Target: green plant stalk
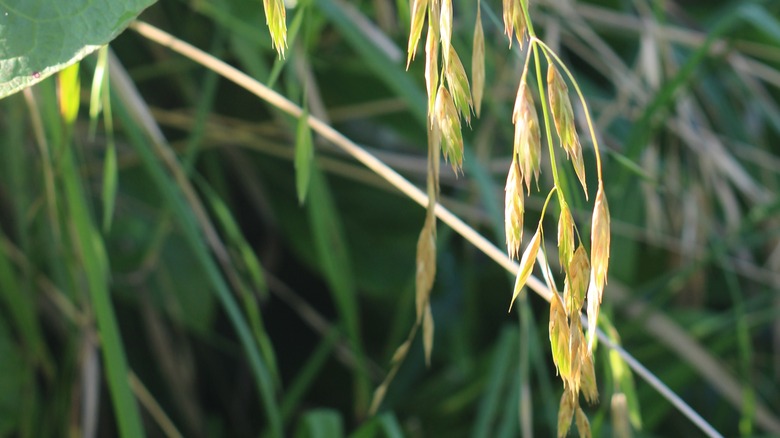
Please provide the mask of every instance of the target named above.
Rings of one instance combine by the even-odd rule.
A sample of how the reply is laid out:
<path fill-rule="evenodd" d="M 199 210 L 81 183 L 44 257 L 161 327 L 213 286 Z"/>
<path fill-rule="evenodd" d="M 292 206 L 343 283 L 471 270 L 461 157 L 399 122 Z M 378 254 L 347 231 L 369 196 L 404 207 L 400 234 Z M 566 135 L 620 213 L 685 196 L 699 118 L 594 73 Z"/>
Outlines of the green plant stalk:
<path fill-rule="evenodd" d="M 274 392 L 274 386 L 270 371 L 258 349 L 257 345 L 237 303 L 208 250 L 193 216 L 193 212 L 187 208 L 177 185 L 164 171 L 158 157 L 152 151 L 147 139 L 139 131 L 124 105 L 115 105 L 118 114 L 124 125 L 132 127 L 127 133 L 137 150 L 151 176 L 156 182 L 167 202 L 172 208 L 174 216 L 180 225 L 185 238 L 203 269 L 235 330 L 248 357 L 250 365 L 255 377 L 258 390 L 266 415 L 272 436 L 280 438 L 284 436 L 281 419 Z"/>
<path fill-rule="evenodd" d="M 110 393 L 113 403 L 120 435 L 124 437 L 143 437 L 144 434 L 138 408 L 129 386 L 127 363 L 118 327 L 109 296 L 108 279 L 108 265 L 102 239 L 91 219 L 86 199 L 74 161 L 73 151 L 60 126 L 60 118 L 49 110 L 46 120 L 53 138 L 60 143 L 57 156 L 70 223 L 73 234 L 72 238 L 73 250 L 84 270 L 88 291 L 97 322 Z M 25 91 L 30 97 L 28 101 L 31 111 L 31 117 L 40 142 L 46 143 L 42 118 L 34 99 Z M 50 101 L 55 101 L 54 96 L 50 93 Z"/>
<path fill-rule="evenodd" d="M 91 220 L 86 204 L 86 200 L 79 176 L 76 170 L 71 150 L 67 149 L 60 157 L 63 183 L 71 222 L 75 234 L 73 243 L 81 261 L 87 281 L 89 294 L 94 310 L 101 339 L 100 343 L 106 368 L 109 387 L 119 427 L 120 436 L 131 438 L 144 436 L 138 406 L 132 394 L 128 380 L 128 368 L 124 350 L 117 323 L 109 296 L 107 265 L 107 258 L 101 237 Z"/>

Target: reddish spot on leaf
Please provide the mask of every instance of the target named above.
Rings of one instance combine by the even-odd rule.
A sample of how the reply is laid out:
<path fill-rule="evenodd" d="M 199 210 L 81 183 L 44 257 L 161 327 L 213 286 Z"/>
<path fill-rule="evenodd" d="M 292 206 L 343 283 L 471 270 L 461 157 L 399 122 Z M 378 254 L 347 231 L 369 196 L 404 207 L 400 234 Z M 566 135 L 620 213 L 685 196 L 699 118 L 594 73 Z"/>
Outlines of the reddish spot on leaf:
<path fill-rule="evenodd" d="M 34 71 L 32 75 L 33 77 L 37 79 L 40 78 L 41 75 L 40 72 L 36 71 Z"/>

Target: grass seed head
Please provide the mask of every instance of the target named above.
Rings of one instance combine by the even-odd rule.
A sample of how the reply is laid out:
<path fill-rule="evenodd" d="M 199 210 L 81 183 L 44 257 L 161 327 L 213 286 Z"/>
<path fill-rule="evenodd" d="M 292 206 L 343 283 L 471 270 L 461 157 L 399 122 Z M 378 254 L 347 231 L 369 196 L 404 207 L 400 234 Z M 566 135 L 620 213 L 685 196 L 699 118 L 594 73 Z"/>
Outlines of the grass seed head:
<path fill-rule="evenodd" d="M 436 270 L 436 240 L 435 217 L 430 215 L 426 220 L 418 239 L 416 261 L 416 308 L 418 320 L 423 317 L 423 313 L 429 302 L 430 292 L 434 282 Z"/>
<path fill-rule="evenodd" d="M 503 0 L 503 20 L 505 29 L 505 33 L 509 39 L 509 47 L 511 48 L 513 38 L 514 28 L 514 11 L 515 7 L 521 7 L 518 0 Z"/>
<path fill-rule="evenodd" d="M 449 61 L 445 67 L 445 75 L 449 89 L 453 98 L 456 107 L 460 112 L 464 119 L 470 124 L 470 116 L 472 104 L 471 94 L 467 75 L 458 55 L 454 48 L 450 45 Z"/>
<path fill-rule="evenodd" d="M 513 159 L 508 175 L 505 190 L 505 226 L 507 249 L 510 258 L 517 259 L 519 256 L 523 233 L 524 201 L 520 177 L 519 166 L 516 159 Z"/>
<path fill-rule="evenodd" d="M 599 183 L 598 191 L 596 196 L 592 220 L 591 243 L 591 264 L 596 287 L 598 291 L 598 299 L 600 303 L 604 287 L 607 282 L 607 274 L 609 262 L 610 250 L 610 215 L 606 196 L 603 188 L 603 184 Z"/>
<path fill-rule="evenodd" d="M 437 94 L 434 111 L 441 133 L 441 141 L 444 158 L 448 160 L 456 173 L 462 167 L 463 151 L 464 149 L 459 115 L 452 98 L 450 94 L 445 87 L 440 86 Z"/>
<path fill-rule="evenodd" d="M 436 34 L 433 30 L 434 25 L 430 21 L 426 39 L 426 53 L 425 74 L 426 86 L 429 102 L 428 112 L 433 124 L 434 119 L 434 108 L 438 86 L 439 77 L 438 66 L 439 43 Z"/>
<path fill-rule="evenodd" d="M 583 410 L 578 406 L 576 410 L 575 418 L 575 422 L 580 438 L 591 438 L 591 431 L 589 422 Z"/>
<path fill-rule="evenodd" d="M 592 354 L 594 344 L 596 337 L 596 329 L 598 321 L 598 317 L 600 310 L 600 294 L 594 280 L 595 276 L 591 274 L 587 294 L 587 299 L 588 303 L 587 308 L 588 330 L 588 354 Z"/>
<path fill-rule="evenodd" d="M 537 183 L 540 171 L 541 143 L 541 135 L 539 127 L 538 118 L 532 95 L 525 81 L 521 81 L 516 98 L 513 113 L 512 120 L 515 125 L 514 142 L 514 150 L 518 157 L 524 181 L 529 192 L 532 173 Z"/>
<path fill-rule="evenodd" d="M 562 145 L 567 154 L 567 157 L 570 159 L 587 197 L 587 187 L 585 178 L 584 161 L 582 155 L 582 150 L 576 130 L 574 122 L 574 116 L 568 92 L 568 87 L 555 66 L 552 62 L 548 68 L 547 78 L 549 99 L 553 117 L 554 124 Z"/>
<path fill-rule="evenodd" d="M 509 40 L 509 47 L 511 48 L 513 37 L 515 36 L 520 44 L 522 44 L 526 30 L 525 18 L 521 3 L 521 0 L 503 0 L 503 11 L 502 15 L 506 34 Z"/>
<path fill-rule="evenodd" d="M 592 352 L 595 339 L 595 333 L 604 287 L 607 282 L 607 276 L 610 248 L 610 216 L 606 196 L 603 189 L 603 185 L 600 181 L 595 202 L 592 222 L 591 241 L 591 277 L 589 283 L 587 295 L 588 303 L 588 352 Z"/>
<path fill-rule="evenodd" d="M 415 58 L 418 43 L 420 38 L 428 6 L 428 0 L 412 0 L 411 15 L 411 25 L 407 53 L 407 64 L 406 68 L 408 69 L 411 62 Z"/>
<path fill-rule="evenodd" d="M 509 309 L 511 312 L 512 305 L 519 295 L 532 271 L 541 242 L 541 223 L 525 250 L 520 261 L 518 273 L 515 284 L 512 298 Z"/>
<path fill-rule="evenodd" d="M 561 206 L 561 212 L 559 216 L 558 227 L 558 237 L 559 261 L 562 269 L 568 273 L 569 269 L 569 265 L 574 251 L 574 243 L 573 220 L 568 204 L 564 202 Z"/>
<path fill-rule="evenodd" d="M 570 372 L 567 378 L 568 386 L 577 394 L 579 394 L 581 377 L 582 347 L 584 343 L 584 337 L 581 322 L 578 314 L 570 316 L 571 323 L 570 328 L 569 351 L 571 366 Z"/>
<path fill-rule="evenodd" d="M 613 436 L 619 438 L 631 438 L 632 435 L 630 418 L 627 403 L 627 398 L 625 394 L 621 392 L 617 392 L 612 395 L 610 407 L 612 422 Z"/>
<path fill-rule="evenodd" d="M 425 308 L 422 326 L 423 332 L 423 342 L 426 365 L 430 367 L 434 335 L 434 322 L 431 310 L 430 302 L 428 302 Z"/>
<path fill-rule="evenodd" d="M 444 60 L 445 66 L 448 65 L 451 43 L 453 16 L 452 0 L 441 0 L 440 17 L 439 25 L 441 44 L 442 42 Z"/>
<path fill-rule="evenodd" d="M 598 401 L 598 389 L 596 383 L 596 378 L 592 355 L 588 354 L 585 344 L 581 344 L 580 361 L 580 389 L 585 398 L 588 403 L 593 404 Z"/>
<path fill-rule="evenodd" d="M 481 107 L 485 82 L 485 49 L 484 34 L 480 11 L 478 8 L 475 26 L 473 42 L 472 63 L 472 85 L 474 109 L 477 117 L 480 117 Z"/>
<path fill-rule="evenodd" d="M 283 0 L 263 0 L 264 11 L 266 16 L 266 21 L 272 40 L 272 44 L 274 48 L 279 54 L 280 58 L 284 58 L 287 45 L 286 38 L 287 34 L 286 19 L 286 11 Z"/>
<path fill-rule="evenodd" d="M 515 35 L 519 44 L 521 48 L 525 37 L 526 31 L 526 26 L 525 15 L 522 6 L 518 0 L 513 10 L 513 20 Z M 512 38 L 511 33 L 509 36 L 510 40 Z"/>
<path fill-rule="evenodd" d="M 571 366 L 571 358 L 569 349 L 570 333 L 569 325 L 563 303 L 557 293 L 554 293 L 550 305 L 549 334 L 551 345 L 553 360 L 560 375 L 566 382 L 570 376 Z"/>
<path fill-rule="evenodd" d="M 578 407 L 577 403 L 576 394 L 568 389 L 565 389 L 563 393 L 560 401 L 557 426 L 557 434 L 558 438 L 562 438 L 566 437 L 571 426 L 572 420 L 574 416 L 575 409 Z"/>
<path fill-rule="evenodd" d="M 579 314 L 583 306 L 588 286 L 590 274 L 590 269 L 587 252 L 581 244 L 574 253 L 571 259 L 565 280 L 564 295 L 564 300 L 567 312 L 572 318 Z"/>

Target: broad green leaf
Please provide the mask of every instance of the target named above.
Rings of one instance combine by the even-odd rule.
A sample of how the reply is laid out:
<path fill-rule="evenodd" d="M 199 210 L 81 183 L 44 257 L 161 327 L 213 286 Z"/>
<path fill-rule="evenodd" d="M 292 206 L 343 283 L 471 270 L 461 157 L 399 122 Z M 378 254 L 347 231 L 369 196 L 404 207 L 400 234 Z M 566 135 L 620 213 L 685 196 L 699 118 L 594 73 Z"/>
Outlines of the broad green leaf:
<path fill-rule="evenodd" d="M 40 81 L 50 75 L 76 62 L 116 37 L 139 13 L 152 4 L 155 0 L 121 0 L 103 1 L 81 0 L 10 0 L 0 4 L 0 99 Z"/>

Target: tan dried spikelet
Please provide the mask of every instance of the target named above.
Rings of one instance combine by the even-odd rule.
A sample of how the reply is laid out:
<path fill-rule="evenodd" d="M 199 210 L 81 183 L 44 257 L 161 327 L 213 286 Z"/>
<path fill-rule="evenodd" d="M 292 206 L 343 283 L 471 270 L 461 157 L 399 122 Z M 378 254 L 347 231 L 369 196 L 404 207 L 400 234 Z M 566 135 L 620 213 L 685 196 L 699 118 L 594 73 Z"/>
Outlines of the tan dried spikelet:
<path fill-rule="evenodd" d="M 561 267 L 561 269 L 568 273 L 569 269 L 569 265 L 574 251 L 574 242 L 573 219 L 568 204 L 564 201 L 561 206 L 561 210 L 558 223 L 558 238 L 559 260 Z"/>
<path fill-rule="evenodd" d="M 432 124 L 434 121 L 434 110 L 439 78 L 438 64 L 439 44 L 437 34 L 434 28 L 435 26 L 432 21 L 429 23 L 426 41 L 426 57 L 425 72 L 426 88 L 428 96 L 428 112 Z"/>
<path fill-rule="evenodd" d="M 453 15 L 452 0 L 441 0 L 440 17 L 439 25 L 440 37 L 442 44 L 445 67 L 448 64 L 451 45 Z"/>
<path fill-rule="evenodd" d="M 580 438 L 591 438 L 591 431 L 589 422 L 583 410 L 579 407 L 577 407 L 575 415 L 575 422 Z"/>
<path fill-rule="evenodd" d="M 563 303 L 559 295 L 555 292 L 550 302 L 549 334 L 553 359 L 559 374 L 563 378 L 565 382 L 569 381 L 571 368 L 571 358 L 569 348 L 570 332 L 569 325 Z"/>
<path fill-rule="evenodd" d="M 592 222 L 591 241 L 591 276 L 587 292 L 588 304 L 588 350 L 591 354 L 595 340 L 595 333 L 604 287 L 607 281 L 610 247 L 610 216 L 606 196 L 603 189 L 603 185 L 600 181 L 595 202 Z"/>
<path fill-rule="evenodd" d="M 588 354 L 591 355 L 594 347 L 596 336 L 596 331 L 598 322 L 598 318 L 600 310 L 600 294 L 594 280 L 594 275 L 591 275 L 588 288 L 587 295 L 588 304 L 587 307 L 588 333 Z"/>
<path fill-rule="evenodd" d="M 632 438 L 632 432 L 629 415 L 626 395 L 621 392 L 617 392 L 612 395 L 611 402 L 611 416 L 612 420 L 613 436 L 617 438 Z"/>
<path fill-rule="evenodd" d="M 411 0 L 411 25 L 407 53 L 407 63 L 406 68 L 408 69 L 411 62 L 414 59 L 421 34 L 428 6 L 428 0 Z"/>
<path fill-rule="evenodd" d="M 520 176 L 519 166 L 516 159 L 513 159 L 508 175 L 505 190 L 505 229 L 507 248 L 508 254 L 510 258 L 515 259 L 519 257 L 523 233 L 524 201 Z"/>
<path fill-rule="evenodd" d="M 427 366 L 430 366 L 431 360 L 431 355 L 433 346 L 434 328 L 434 323 L 431 310 L 430 302 L 428 302 L 425 308 L 422 324 L 423 336 L 423 341 L 425 360 Z"/>
<path fill-rule="evenodd" d="M 453 169 L 456 173 L 461 169 L 464 149 L 461 128 L 460 119 L 450 94 L 445 87 L 440 86 L 438 91 L 434 108 L 434 114 L 439 125 L 441 133 L 441 140 L 443 155 L 450 163 Z"/>
<path fill-rule="evenodd" d="M 485 83 L 485 49 L 484 34 L 481 17 L 481 12 L 478 5 L 473 41 L 472 64 L 472 90 L 475 113 L 478 118 L 480 117 L 481 107 Z"/>
<path fill-rule="evenodd" d="M 570 159 L 587 198 L 588 194 L 585 176 L 584 163 L 582 155 L 582 150 L 576 130 L 574 122 L 574 116 L 568 92 L 568 87 L 552 62 L 548 68 L 547 80 L 548 86 L 548 93 L 555 127 L 561 142 L 561 144 Z"/>
<path fill-rule="evenodd" d="M 564 299 L 567 313 L 573 318 L 580 313 L 584 302 L 590 275 L 590 269 L 587 252 L 581 244 L 574 253 L 571 259 L 565 280 L 564 295 Z"/>
<path fill-rule="evenodd" d="M 450 45 L 449 61 L 445 67 L 445 77 L 456 107 L 469 125 L 470 119 L 471 108 L 473 104 L 467 75 L 458 55 L 454 48 Z"/>
<path fill-rule="evenodd" d="M 274 48 L 279 54 L 280 58 L 284 58 L 287 45 L 286 38 L 287 34 L 286 17 L 286 10 L 283 0 L 263 0 L 264 11 L 266 16 L 266 21 L 272 40 L 272 44 Z"/>
<path fill-rule="evenodd" d="M 526 26 L 525 15 L 522 6 L 519 0 L 513 9 L 513 22 L 515 35 L 519 44 L 521 48 L 525 37 L 526 31 Z M 512 38 L 511 33 L 509 36 L 510 40 Z"/>
<path fill-rule="evenodd" d="M 513 149 L 518 156 L 522 175 L 529 193 L 530 191 L 530 182 L 532 173 L 537 184 L 540 171 L 541 143 L 541 136 L 536 109 L 531 93 L 524 79 L 519 86 L 514 106 L 512 120 L 515 126 Z"/>
<path fill-rule="evenodd" d="M 534 235 L 525 250 L 520 261 L 512 298 L 509 308 L 510 312 L 514 302 L 517 298 L 525 285 L 533 269 L 541 241 L 541 222 Z"/>
<path fill-rule="evenodd" d="M 599 292 L 599 302 L 601 302 L 601 298 L 604 286 L 607 282 L 607 275 L 609 262 L 610 248 L 610 215 L 606 196 L 603 188 L 603 184 L 600 181 L 596 197 L 592 221 L 591 242 L 591 264 L 596 286 Z"/>
<path fill-rule="evenodd" d="M 415 299 L 417 319 L 422 320 L 425 309 L 429 302 L 430 294 L 434 282 L 436 271 L 436 235 L 435 216 L 428 215 L 418 238 L 416 260 L 416 294 Z"/>
<path fill-rule="evenodd" d="M 582 355 L 584 340 L 584 336 L 580 319 L 579 314 L 571 315 L 570 319 L 571 323 L 570 328 L 569 351 L 570 356 L 571 368 L 567 383 L 573 390 L 577 394 L 579 394 L 581 378 Z"/>
<path fill-rule="evenodd" d="M 571 425 L 575 410 L 578 406 L 577 404 L 576 393 L 566 388 L 563 393 L 560 401 L 557 426 L 557 434 L 558 438 L 562 438 L 566 437 L 571 426 Z"/>
<path fill-rule="evenodd" d="M 517 7 L 522 7 L 519 3 L 520 0 L 503 0 L 503 20 L 505 29 L 505 33 L 509 40 L 509 47 L 511 48 L 513 38 L 514 28 L 514 9 Z"/>
<path fill-rule="evenodd" d="M 580 390 L 588 403 L 595 404 L 598 400 L 598 391 L 595 372 L 592 355 L 587 354 L 586 346 L 582 343 L 580 354 Z"/>

